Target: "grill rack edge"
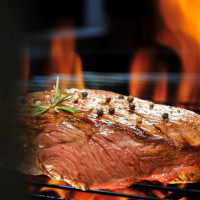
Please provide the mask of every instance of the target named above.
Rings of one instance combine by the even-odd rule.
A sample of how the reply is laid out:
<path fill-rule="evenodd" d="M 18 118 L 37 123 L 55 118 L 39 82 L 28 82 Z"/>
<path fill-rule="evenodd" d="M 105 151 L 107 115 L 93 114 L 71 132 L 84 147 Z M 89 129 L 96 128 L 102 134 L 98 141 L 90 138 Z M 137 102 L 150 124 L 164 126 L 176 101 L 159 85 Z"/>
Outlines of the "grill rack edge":
<path fill-rule="evenodd" d="M 195 200 L 195 197 L 200 197 L 200 190 L 196 189 L 186 188 L 180 188 L 165 186 L 161 186 L 146 184 L 136 183 L 129 187 L 134 188 L 141 188 L 151 190 L 168 191 L 172 193 L 161 199 L 170 200 L 177 200 L 183 197 L 187 197 L 191 198 Z M 116 197 L 122 197 L 126 199 L 140 199 L 155 200 L 159 200 L 160 198 L 136 195 L 121 193 L 111 191 L 97 190 L 82 191 L 82 190 L 74 188 L 70 186 L 57 185 L 44 183 L 34 182 L 29 182 L 26 184 L 39 187 L 45 187 L 57 189 L 75 191 L 79 192 L 83 192 L 91 194 L 106 195 Z M 71 200 L 73 199 L 69 199 L 51 196 L 40 194 L 29 194 L 28 196 L 34 199 L 41 199 L 60 200 Z"/>

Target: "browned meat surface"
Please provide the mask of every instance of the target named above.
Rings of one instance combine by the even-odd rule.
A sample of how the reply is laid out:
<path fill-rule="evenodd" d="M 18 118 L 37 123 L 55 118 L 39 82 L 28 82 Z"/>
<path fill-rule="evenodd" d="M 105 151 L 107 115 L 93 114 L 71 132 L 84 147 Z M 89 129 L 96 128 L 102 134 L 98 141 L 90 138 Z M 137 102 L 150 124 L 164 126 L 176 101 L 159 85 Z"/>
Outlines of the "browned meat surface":
<path fill-rule="evenodd" d="M 72 98 L 61 103 L 62 106 L 73 107 L 83 112 L 72 114 L 59 110 L 57 113 L 52 107 L 48 112 L 37 117 L 32 117 L 28 114 L 22 114 L 23 118 L 20 120 L 21 126 L 26 133 L 24 141 L 24 153 L 23 158 L 26 162 L 23 161 L 18 168 L 22 171 L 33 174 L 44 174 L 53 178 L 64 180 L 73 186 L 84 190 L 91 189 L 111 189 L 122 188 L 131 185 L 132 183 L 144 180 L 155 180 L 168 183 L 174 183 L 195 182 L 200 181 L 200 116 L 194 112 L 179 108 L 156 104 L 152 107 L 149 106 L 149 101 L 141 100 L 135 97 L 131 106 L 126 96 L 120 98 L 118 94 L 111 92 L 96 90 L 85 90 L 89 94 L 84 98 L 81 93 L 83 90 L 74 89 L 69 89 L 64 92 L 74 95 L 77 94 L 79 98 L 77 102 Z M 26 108 L 33 104 L 50 105 L 50 101 L 53 91 L 46 91 L 26 95 L 25 100 L 25 104 L 22 103 L 21 107 Z M 97 116 L 97 109 L 103 109 L 103 114 L 99 111 Z M 112 99 L 108 102 L 103 101 L 108 97 Z M 114 113 L 110 108 L 115 108 Z"/>

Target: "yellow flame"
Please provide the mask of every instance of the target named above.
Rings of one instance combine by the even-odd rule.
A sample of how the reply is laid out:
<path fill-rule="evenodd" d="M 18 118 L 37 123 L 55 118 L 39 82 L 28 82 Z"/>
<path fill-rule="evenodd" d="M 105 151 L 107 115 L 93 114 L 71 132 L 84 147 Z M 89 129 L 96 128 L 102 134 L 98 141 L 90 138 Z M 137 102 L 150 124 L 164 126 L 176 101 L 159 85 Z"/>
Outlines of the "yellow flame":
<path fill-rule="evenodd" d="M 69 80 L 65 80 L 60 83 L 60 85 L 64 88 L 69 88 L 73 87 L 80 88 L 84 88 L 83 74 L 82 63 L 80 56 L 75 52 L 75 37 L 73 33 L 74 29 L 72 25 L 66 25 L 68 24 L 64 25 L 63 26 L 63 27 L 58 28 L 58 32 L 59 31 L 71 32 L 70 36 L 63 37 L 63 36 L 56 35 L 52 40 L 51 45 L 51 50 L 50 65 L 48 69 L 48 75 L 51 75 L 57 73 L 65 75 L 69 78 Z M 72 79 L 75 78 L 75 81 Z"/>
<path fill-rule="evenodd" d="M 66 198 L 66 196 L 69 192 L 65 190 L 52 188 L 44 187 L 43 186 L 40 190 L 40 192 L 52 192 L 52 191 L 57 193 L 60 198 Z M 63 181 L 56 180 L 50 179 L 49 180 L 47 183 L 48 184 L 59 185 L 63 185 Z M 65 186 L 65 183 L 64 184 Z"/>
<path fill-rule="evenodd" d="M 192 74 L 200 74 L 200 61 L 199 57 L 200 53 L 200 19 L 199 21 L 200 15 L 199 9 L 200 7 L 200 0 L 191 1 L 185 0 L 166 0 L 168 1 L 159 0 L 158 3 L 159 11 L 163 22 L 160 28 L 159 33 L 155 39 L 159 43 L 174 49 L 177 52 L 181 59 L 183 67 L 182 69 L 183 75 Z M 178 98 L 178 102 L 191 102 L 195 103 L 198 101 L 199 87 L 196 86 L 197 79 L 193 78 L 189 78 L 184 76 L 181 81 L 179 88 Z"/>

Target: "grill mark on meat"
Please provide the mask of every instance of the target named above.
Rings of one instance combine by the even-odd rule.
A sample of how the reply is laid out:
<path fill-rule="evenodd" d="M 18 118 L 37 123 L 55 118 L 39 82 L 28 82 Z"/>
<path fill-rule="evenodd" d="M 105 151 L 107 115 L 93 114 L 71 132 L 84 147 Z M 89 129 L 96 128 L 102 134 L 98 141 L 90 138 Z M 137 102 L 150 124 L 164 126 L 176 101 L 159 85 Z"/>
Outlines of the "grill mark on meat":
<path fill-rule="evenodd" d="M 190 129 L 191 134 L 187 134 L 185 133 L 189 132 L 182 128 L 184 127 L 185 128 L 191 125 L 190 123 L 191 119 L 193 121 L 197 114 L 191 111 L 185 110 L 186 109 L 181 109 L 181 110 L 175 107 L 167 106 L 156 104 L 155 108 L 151 109 L 148 109 L 148 105 L 147 105 L 146 101 L 138 99 L 138 103 L 139 107 L 136 112 L 139 112 L 144 118 L 148 118 L 149 116 L 150 121 L 154 121 L 156 122 L 154 123 L 162 122 L 161 115 L 160 113 L 164 113 L 165 112 L 169 113 L 169 120 L 158 125 L 164 130 L 166 130 L 170 128 L 171 130 L 174 134 L 172 135 L 171 136 L 170 131 L 166 131 L 166 133 L 172 140 L 176 141 L 179 146 L 183 148 L 189 146 L 195 146 L 197 147 L 196 143 L 200 145 L 200 143 L 195 141 L 190 138 L 186 137 L 192 134 L 198 138 L 196 141 L 200 141 L 199 132 L 200 131 L 195 131 L 195 133 Z M 181 137 L 183 140 L 183 138 L 189 143 L 185 145 L 187 146 L 183 146 L 184 142 L 181 141 Z M 177 128 L 181 130 L 179 132 L 173 131 L 174 127 L 179 127 Z M 155 121 L 156 120 L 155 116 L 158 118 L 158 121 Z M 145 108 L 146 112 L 142 112 Z"/>
<path fill-rule="evenodd" d="M 138 136 L 136 137 L 141 140 L 146 139 L 153 140 L 158 141 L 162 141 L 166 142 L 167 141 L 162 138 L 156 137 L 157 136 L 147 134 L 142 128 L 136 125 L 131 124 L 130 126 L 130 122 L 126 119 L 120 120 L 121 116 L 112 116 L 112 118 L 108 117 L 109 116 L 105 116 L 103 117 L 108 119 L 112 121 L 110 122 L 116 122 L 114 123 L 113 123 L 113 127 L 115 127 L 117 129 L 121 129 L 126 128 L 127 133 L 129 133 L 132 137 L 134 136 Z M 124 121 L 122 120 L 126 120 L 126 123 L 129 123 L 129 126 L 119 121 Z M 102 122 L 102 123 L 106 123 L 104 122 L 106 121 Z M 147 142 L 146 140 L 144 141 Z M 134 132 L 134 135 L 133 134 Z"/>
<path fill-rule="evenodd" d="M 159 127 L 152 123 L 153 126 L 160 132 L 164 135 L 165 135 L 165 136 L 168 140 L 169 144 L 172 145 L 172 144 L 178 146 L 178 144 L 171 138 L 159 128 Z"/>
<path fill-rule="evenodd" d="M 89 140 L 94 131 L 93 130 L 94 125 L 96 125 L 96 122 L 95 121 L 90 119 L 86 116 L 87 117 L 83 116 L 75 116 L 78 118 L 73 118 L 73 115 L 68 115 L 70 114 L 62 113 L 65 115 L 59 115 L 58 113 L 58 117 L 62 118 L 63 120 L 68 122 L 78 129 L 85 133 L 86 137 L 87 135 Z M 77 120 L 74 120 L 75 119 Z"/>
<path fill-rule="evenodd" d="M 175 129 L 177 132 L 176 133 L 178 132 L 180 137 L 185 141 L 181 143 L 178 143 L 173 139 L 168 136 L 166 132 L 165 132 L 160 128 L 154 124 L 149 121 L 145 119 L 147 121 L 152 124 L 155 128 L 165 136 L 165 138 L 167 138 L 169 143 L 172 145 L 172 144 L 178 147 L 184 148 L 185 146 L 186 148 L 188 143 L 182 135 L 180 131 L 181 130 Z M 139 115 L 138 113 L 138 116 L 144 117 L 143 115 Z M 174 127 L 175 128 L 175 124 Z"/>
<path fill-rule="evenodd" d="M 160 139 L 164 141 L 164 139 L 166 139 L 168 144 L 173 145 L 179 146 L 178 145 L 178 144 L 164 132 L 157 126 L 153 123 L 152 123 L 147 119 L 149 118 L 146 118 L 142 115 L 138 113 L 135 111 L 128 111 L 137 116 L 138 116 L 142 117 L 144 121 L 148 122 L 152 126 L 165 137 L 162 139 Z M 148 135 L 150 134 L 146 133 L 144 129 L 136 124 L 136 128 L 140 130 L 141 130 L 142 134 L 143 132 L 144 137 L 146 137 L 150 139 L 152 139 L 156 136 Z M 127 120 L 123 114 L 120 115 L 123 117 L 125 118 L 122 120 Z"/>
<path fill-rule="evenodd" d="M 164 132 L 157 126 L 153 123 L 151 123 L 147 118 L 143 118 L 145 117 L 140 114 L 136 112 L 133 113 L 136 114 L 138 116 L 142 117 L 143 119 L 144 120 L 151 124 L 153 127 L 165 137 L 165 139 L 167 139 L 169 144 L 171 145 L 175 145 L 178 146 L 178 144 L 173 140 Z M 146 135 L 148 135 L 147 132 Z"/>
<path fill-rule="evenodd" d="M 137 124 L 135 125 L 136 127 L 137 128 L 141 130 L 142 134 L 140 135 L 144 135 L 146 137 L 152 138 L 153 137 L 157 139 L 156 136 L 152 135 L 154 136 L 148 134 L 148 133 L 145 132 L 145 130 L 143 130 L 142 126 L 141 129 L 138 125 L 137 127 Z M 147 122 L 152 126 L 155 128 L 157 128 L 153 125 L 155 124 L 152 124 L 152 123 L 148 121 L 148 119 L 143 118 L 143 120 Z M 129 121 L 128 120 L 128 118 L 127 120 L 123 114 L 119 114 L 115 116 L 121 115 L 119 116 L 122 118 L 123 116 L 123 120 Z M 140 116 L 142 115 L 140 115 L 135 112 L 131 112 L 132 114 L 138 116 L 136 117 Z M 159 129 L 159 131 L 162 135 L 166 135 L 161 131 Z M 129 112 L 128 110 L 127 112 Z M 149 137 L 150 136 L 152 137 Z"/>

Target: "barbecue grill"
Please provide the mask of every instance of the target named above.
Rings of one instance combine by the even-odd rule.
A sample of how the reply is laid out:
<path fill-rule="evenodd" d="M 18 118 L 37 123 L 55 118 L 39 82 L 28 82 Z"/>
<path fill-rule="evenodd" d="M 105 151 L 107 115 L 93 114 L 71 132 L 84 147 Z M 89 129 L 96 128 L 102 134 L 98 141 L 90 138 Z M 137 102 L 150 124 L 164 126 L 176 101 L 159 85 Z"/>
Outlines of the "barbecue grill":
<path fill-rule="evenodd" d="M 170 194 L 161 199 L 172 200 L 177 200 L 182 198 L 183 197 L 188 197 L 188 199 L 196 200 L 199 199 L 200 195 L 200 189 L 191 189 L 190 187 L 186 188 L 181 188 L 173 187 L 173 185 L 169 186 L 159 186 L 150 184 L 146 184 L 136 183 L 131 186 L 131 188 L 142 189 L 149 190 L 147 191 L 155 190 L 164 191 L 170 193 Z M 144 196 L 128 194 L 114 192 L 110 191 L 94 190 L 84 191 L 68 186 L 57 185 L 41 183 L 39 182 L 28 182 L 28 185 L 31 186 L 43 187 L 54 188 L 62 190 L 67 190 L 79 192 L 85 192 L 89 194 L 107 195 L 106 196 L 108 197 L 104 199 L 106 199 L 114 197 L 122 197 L 125 199 L 143 199 L 154 200 L 158 200 L 161 198 L 157 198 L 148 196 Z M 67 199 L 37 193 L 33 193 L 28 195 L 31 199 L 43 199 L 62 200 L 69 200 Z M 195 184 L 191 184 L 193 188 L 198 188 L 200 185 L 199 183 Z"/>

